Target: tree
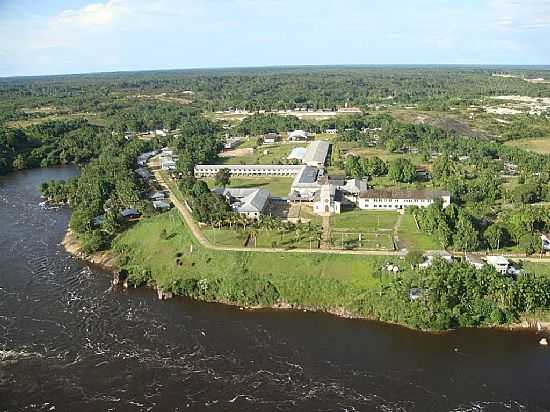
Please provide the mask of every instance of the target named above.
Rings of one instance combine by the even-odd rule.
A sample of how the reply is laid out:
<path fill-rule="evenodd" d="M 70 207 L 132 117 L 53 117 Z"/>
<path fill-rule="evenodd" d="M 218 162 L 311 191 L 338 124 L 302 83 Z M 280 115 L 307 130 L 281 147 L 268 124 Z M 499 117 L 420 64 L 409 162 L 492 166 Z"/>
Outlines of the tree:
<path fill-rule="evenodd" d="M 216 185 L 221 186 L 224 188 L 229 185 L 231 177 L 231 173 L 229 169 L 225 168 L 221 168 L 216 174 L 215 177 L 215 181 Z"/>
<path fill-rule="evenodd" d="M 495 223 L 487 227 L 483 234 L 483 237 L 491 249 L 496 250 L 500 249 L 501 246 L 503 246 L 505 239 L 505 232 L 504 228 L 500 225 Z"/>
<path fill-rule="evenodd" d="M 456 233 L 453 239 L 454 246 L 464 251 L 474 251 L 479 249 L 479 245 L 478 232 L 472 223 L 470 218 L 466 215 L 462 214 L 459 218 L 456 229 Z"/>
<path fill-rule="evenodd" d="M 416 169 L 409 159 L 403 158 L 398 158 L 390 162 L 388 168 L 388 177 L 396 182 L 411 183 L 415 181 L 416 177 Z"/>
<path fill-rule="evenodd" d="M 533 233 L 526 233 L 520 237 L 519 242 L 519 247 L 524 251 L 526 255 L 530 255 L 536 252 L 541 250 L 541 242 L 540 237 Z"/>

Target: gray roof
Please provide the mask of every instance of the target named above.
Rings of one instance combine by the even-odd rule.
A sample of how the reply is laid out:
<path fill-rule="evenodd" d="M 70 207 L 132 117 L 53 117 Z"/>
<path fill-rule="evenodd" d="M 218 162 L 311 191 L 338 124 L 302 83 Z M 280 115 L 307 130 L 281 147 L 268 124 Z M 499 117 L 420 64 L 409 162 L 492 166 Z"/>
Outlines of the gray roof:
<path fill-rule="evenodd" d="M 317 140 L 310 143 L 307 148 L 306 152 L 302 160 L 303 164 L 309 164 L 313 163 L 322 165 L 325 163 L 328 153 L 330 147 L 330 143 L 326 141 Z"/>
<path fill-rule="evenodd" d="M 314 184 L 317 182 L 318 170 L 316 167 L 310 166 L 303 166 L 299 173 L 295 177 L 292 186 L 304 184 Z"/>
<path fill-rule="evenodd" d="M 290 139 L 306 139 L 308 138 L 308 134 L 305 131 L 301 130 L 295 130 L 293 131 L 288 133 L 289 140 Z"/>
<path fill-rule="evenodd" d="M 256 212 L 260 213 L 264 210 L 271 195 L 268 191 L 258 188 L 226 188 L 224 189 L 220 188 L 213 191 L 230 199 L 232 209 L 236 212 L 241 213 L 245 213 Z"/>
<path fill-rule="evenodd" d="M 287 159 L 295 159 L 302 160 L 306 154 L 307 149 L 302 147 L 295 147 L 297 148 L 293 148 L 289 155 L 288 154 Z"/>
<path fill-rule="evenodd" d="M 450 196 L 450 192 L 446 191 L 433 191 L 411 190 L 392 190 L 376 189 L 372 189 L 360 193 L 360 198 L 365 198 L 370 199 L 374 198 L 389 199 L 436 199 Z"/>
<path fill-rule="evenodd" d="M 368 188 L 367 183 L 365 180 L 355 179 L 351 179 L 346 181 L 344 185 L 341 186 L 341 189 L 349 193 L 356 194 L 366 191 Z"/>
<path fill-rule="evenodd" d="M 155 209 L 165 209 L 170 208 L 170 203 L 167 202 L 163 200 L 158 200 L 152 202 Z"/>

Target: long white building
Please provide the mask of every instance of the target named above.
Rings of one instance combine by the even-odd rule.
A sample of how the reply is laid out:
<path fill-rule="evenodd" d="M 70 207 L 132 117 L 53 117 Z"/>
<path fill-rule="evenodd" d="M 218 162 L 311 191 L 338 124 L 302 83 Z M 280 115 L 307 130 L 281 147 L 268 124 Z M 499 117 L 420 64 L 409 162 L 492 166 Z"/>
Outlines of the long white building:
<path fill-rule="evenodd" d="M 302 159 L 302 163 L 305 165 L 317 167 L 324 167 L 329 151 L 330 147 L 330 143 L 327 141 L 317 140 L 310 143 L 307 148 L 305 153 Z"/>
<path fill-rule="evenodd" d="M 412 206 L 427 207 L 433 203 L 436 199 L 440 199 L 443 203 L 444 208 L 450 205 L 450 193 L 446 191 L 441 191 L 437 192 L 431 191 L 386 190 L 368 190 L 359 194 L 358 205 L 359 209 L 374 210 L 398 210 L 407 208 Z"/>
<path fill-rule="evenodd" d="M 272 177 L 281 176 L 292 177 L 297 175 L 303 167 L 302 165 L 197 165 L 194 169 L 194 174 L 196 178 L 213 177 L 222 169 L 228 169 L 232 176 L 244 176 L 248 177 L 261 176 L 274 176 Z"/>

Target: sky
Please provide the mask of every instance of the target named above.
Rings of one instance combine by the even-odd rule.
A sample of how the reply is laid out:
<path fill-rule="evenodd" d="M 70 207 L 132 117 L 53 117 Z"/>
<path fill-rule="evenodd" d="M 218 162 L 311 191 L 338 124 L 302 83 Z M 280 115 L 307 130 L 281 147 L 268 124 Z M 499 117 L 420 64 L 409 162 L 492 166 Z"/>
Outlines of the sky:
<path fill-rule="evenodd" d="M 0 76 L 38 75 L 133 70 L 298 65 L 371 64 L 435 64 L 550 65 L 550 0 L 231 0 L 0 0 Z"/>

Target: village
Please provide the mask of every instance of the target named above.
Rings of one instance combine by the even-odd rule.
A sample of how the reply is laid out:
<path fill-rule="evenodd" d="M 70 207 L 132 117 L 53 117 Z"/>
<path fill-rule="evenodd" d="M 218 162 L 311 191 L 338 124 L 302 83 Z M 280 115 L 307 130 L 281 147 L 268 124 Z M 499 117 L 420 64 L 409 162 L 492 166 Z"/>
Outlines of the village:
<path fill-rule="evenodd" d="M 430 267 L 436 259 L 450 264 L 462 260 L 479 270 L 489 264 L 500 274 L 516 277 L 522 273 L 511 260 L 502 255 L 471 253 L 456 254 L 437 248 L 438 244 L 420 232 L 415 217 L 405 212 L 412 207 L 425 208 L 437 201 L 445 208 L 451 204 L 451 193 L 445 190 L 419 190 L 396 188 L 373 188 L 368 179 L 350 178 L 342 170 L 335 172 L 331 164 L 333 145 L 331 139 L 338 131 L 334 129 L 326 129 L 320 138 L 303 130 L 293 130 L 282 136 L 277 133 L 269 133 L 257 139 L 253 148 L 248 137 L 226 137 L 223 149 L 216 164 L 199 164 L 194 167 L 194 178 L 207 182 L 213 193 L 222 197 L 236 216 L 240 216 L 232 228 L 224 228 L 212 222 L 195 222 L 206 243 L 216 248 L 232 250 L 255 250 L 320 251 L 326 253 L 364 253 L 370 255 L 395 256 L 383 269 L 393 273 L 400 270 L 397 256 L 402 258 L 413 250 L 423 252 L 419 269 Z M 172 200 L 181 196 L 174 184 L 163 185 L 177 178 L 177 156 L 174 149 L 166 147 L 158 151 L 145 152 L 139 158 L 136 173 L 151 184 L 150 199 L 154 208 L 160 211 L 169 210 L 173 205 Z M 254 164 L 249 154 L 258 152 L 272 161 Z M 543 250 L 550 250 L 550 235 L 541 235 Z M 129 209 L 122 212 L 131 217 L 137 217 L 139 212 Z M 282 155 L 283 160 L 270 158 L 272 151 Z M 219 184 L 219 175 L 227 175 L 224 184 Z M 185 208 L 191 212 L 189 205 L 184 199 Z M 411 300 L 418 298 L 412 290 Z M 273 221 L 282 222 L 274 227 Z"/>

